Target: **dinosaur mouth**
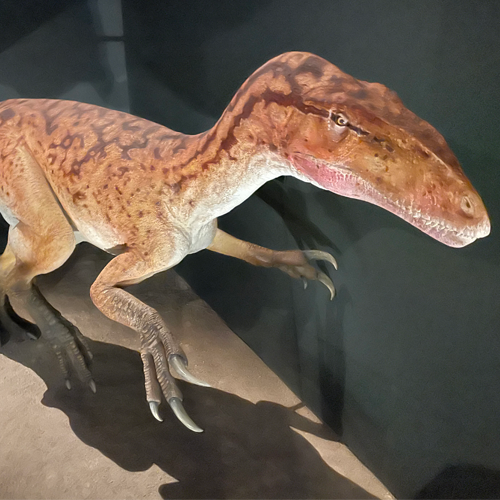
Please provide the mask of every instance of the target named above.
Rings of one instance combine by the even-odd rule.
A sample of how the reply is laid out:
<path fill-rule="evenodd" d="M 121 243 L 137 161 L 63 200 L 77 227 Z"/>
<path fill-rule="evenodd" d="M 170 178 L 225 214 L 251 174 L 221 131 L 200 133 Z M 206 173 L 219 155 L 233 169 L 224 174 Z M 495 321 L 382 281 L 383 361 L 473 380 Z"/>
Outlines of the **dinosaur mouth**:
<path fill-rule="evenodd" d="M 487 216 L 480 224 L 459 227 L 440 216 L 434 215 L 429 211 L 416 206 L 409 201 L 399 199 L 381 192 L 368 182 L 348 168 L 327 164 L 319 164 L 315 161 L 315 174 L 312 179 L 308 176 L 310 181 L 317 186 L 343 196 L 362 200 L 378 206 L 394 214 L 433 238 L 448 246 L 458 248 L 466 246 L 478 239 L 487 236 L 490 232 L 490 224 Z M 311 159 L 301 158 L 302 161 L 309 163 Z M 308 173 L 312 173 L 311 169 L 307 168 Z"/>
<path fill-rule="evenodd" d="M 490 225 L 488 220 L 483 221 L 481 224 L 459 228 L 448 222 L 440 218 L 431 216 L 409 206 L 398 203 L 390 199 L 384 197 L 384 202 L 375 204 L 391 212 L 422 231 L 433 238 L 448 246 L 458 248 L 466 246 L 470 244 L 479 238 L 487 236 L 490 232 Z"/>
<path fill-rule="evenodd" d="M 438 241 L 448 246 L 458 248 L 467 246 L 479 238 L 487 236 L 490 232 L 490 224 L 488 218 L 479 224 L 459 227 L 439 216 L 434 215 L 417 207 L 411 203 L 383 194 L 372 185 L 353 172 L 335 167 L 335 170 L 342 170 L 342 173 L 334 175 L 339 179 L 339 194 L 363 200 L 376 205 L 394 214 Z"/>

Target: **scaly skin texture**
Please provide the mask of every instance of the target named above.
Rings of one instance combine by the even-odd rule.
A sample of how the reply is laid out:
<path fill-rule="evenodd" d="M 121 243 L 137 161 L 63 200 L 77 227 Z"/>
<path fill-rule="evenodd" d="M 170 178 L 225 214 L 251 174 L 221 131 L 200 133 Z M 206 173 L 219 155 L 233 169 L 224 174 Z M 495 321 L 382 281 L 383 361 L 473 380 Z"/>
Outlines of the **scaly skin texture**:
<path fill-rule="evenodd" d="M 11 225 L 8 247 L 0 262 L 3 293 L 21 297 L 32 317 L 46 334 L 54 336 L 52 324 L 58 324 L 31 285 L 34 276 L 58 268 L 73 251 L 76 236 L 118 256 L 102 272 L 90 290 L 93 301 L 104 314 L 138 331 L 142 337 L 147 396 L 157 417 L 162 391 L 176 413 L 182 398 L 169 371 L 172 365 L 186 379 L 186 358 L 157 313 L 122 288 L 175 265 L 188 254 L 206 248 L 259 265 L 278 267 L 292 276 L 320 280 L 334 291 L 330 280 L 307 262 L 316 259 L 335 260 L 323 252 L 275 252 L 236 239 L 216 229 L 216 218 L 233 209 L 267 181 L 281 175 L 291 175 L 341 195 L 362 199 L 387 209 L 449 246 L 460 247 L 489 234 L 490 224 L 484 205 L 441 135 L 433 127 L 406 109 L 395 93 L 380 84 L 358 81 L 318 56 L 294 51 L 273 59 L 256 71 L 240 88 L 215 126 L 203 134 L 188 136 L 134 116 L 82 103 L 51 100 L 11 100 L 0 104 L 0 211 Z M 72 370 L 89 382 L 88 356 L 77 331 L 69 361 L 66 347 L 59 348 L 61 366 L 67 377 Z"/>

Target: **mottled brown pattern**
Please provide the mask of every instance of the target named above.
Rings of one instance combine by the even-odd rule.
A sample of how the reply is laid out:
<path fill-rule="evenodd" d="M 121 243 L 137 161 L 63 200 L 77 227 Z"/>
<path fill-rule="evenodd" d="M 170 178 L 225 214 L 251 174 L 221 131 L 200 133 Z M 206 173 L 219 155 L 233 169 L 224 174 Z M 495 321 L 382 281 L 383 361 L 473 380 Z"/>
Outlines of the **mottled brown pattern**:
<path fill-rule="evenodd" d="M 158 195 L 167 188 L 177 192 L 181 183 L 194 176 L 191 174 L 185 175 L 180 168 L 171 168 L 162 158 L 170 158 L 169 149 L 183 145 L 185 152 L 185 137 L 158 125 L 123 113 L 77 102 L 46 100 L 12 100 L 0 105 L 0 141 L 3 171 L 10 163 L 4 160 L 22 143 L 26 145 L 43 169 L 53 189 L 66 211 L 72 219 L 106 220 L 128 235 L 135 231 L 130 216 L 124 225 L 118 221 L 123 212 L 117 205 L 118 199 L 124 198 L 133 207 L 147 202 L 148 196 L 146 185 L 150 186 L 152 177 Z M 150 175 L 145 177 L 145 169 Z M 144 186 L 143 195 L 140 189 Z"/>
<path fill-rule="evenodd" d="M 467 183 L 457 160 L 440 134 L 431 126 L 406 109 L 395 93 L 380 84 L 358 81 L 318 56 L 305 53 L 287 53 L 268 62 L 251 75 L 238 91 L 214 128 L 197 136 L 186 136 L 140 118 L 82 103 L 48 100 L 13 100 L 0 104 L 1 155 L 4 160 L 21 142 L 26 145 L 40 164 L 61 203 L 73 219 L 108 220 L 116 231 L 128 234 L 137 230 L 132 213 L 137 214 L 141 204 L 155 204 L 157 199 L 164 199 L 193 208 L 181 195 L 187 187 L 195 185 L 198 193 L 208 188 L 211 182 L 221 183 L 225 170 L 260 152 L 271 151 L 294 161 L 298 155 L 311 155 L 331 163 L 354 148 L 358 150 L 352 157 L 369 155 L 386 164 L 383 168 L 387 173 L 396 172 L 396 165 L 402 158 L 426 160 L 432 156 L 437 157 Z M 349 121 L 348 128 L 355 134 L 333 146 L 324 124 L 338 113 L 345 114 Z M 128 210 L 119 209 L 119 199 Z M 374 184 L 381 185 L 380 180 L 372 180 Z"/>

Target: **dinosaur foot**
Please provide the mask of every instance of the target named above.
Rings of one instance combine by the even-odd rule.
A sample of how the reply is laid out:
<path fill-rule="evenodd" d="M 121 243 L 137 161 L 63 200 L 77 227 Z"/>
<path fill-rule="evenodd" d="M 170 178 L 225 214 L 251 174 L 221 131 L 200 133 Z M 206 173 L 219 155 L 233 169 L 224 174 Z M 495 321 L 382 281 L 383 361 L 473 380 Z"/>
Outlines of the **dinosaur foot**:
<path fill-rule="evenodd" d="M 0 298 L 0 346 L 6 344 L 11 338 L 18 343 L 28 339 L 35 340 L 39 338 L 41 333 L 39 328 L 34 324 L 26 320 L 18 315 L 11 306 L 10 301 L 7 295 L 3 294 Z"/>
<path fill-rule="evenodd" d="M 172 368 L 178 376 L 188 382 L 205 387 L 210 387 L 208 384 L 198 379 L 187 370 L 187 358 L 180 348 L 176 346 L 175 342 L 169 333 L 163 332 L 159 335 L 155 334 L 144 335 L 142 339 L 141 356 L 143 363 L 145 379 L 146 396 L 152 414 L 157 420 L 162 421 L 159 411 L 159 407 L 163 396 L 180 422 L 193 432 L 204 432 L 189 416 L 182 403 L 183 396 L 171 372 Z"/>
<path fill-rule="evenodd" d="M 60 369 L 65 379 L 65 384 L 68 389 L 72 388 L 71 379 L 74 375 L 90 388 L 92 392 L 96 393 L 96 385 L 92 377 L 89 367 L 93 357 L 86 340 L 77 327 L 65 318 L 54 308 L 46 300 L 35 285 L 32 285 L 29 290 L 18 294 L 28 312 L 35 322 L 44 339 L 49 342 L 58 360 Z M 34 335 L 35 339 L 40 335 Z M 28 332 L 28 336 L 32 337 Z"/>
<path fill-rule="evenodd" d="M 307 280 L 317 280 L 326 286 L 330 292 L 332 301 L 336 292 L 333 282 L 326 274 L 310 265 L 309 262 L 317 260 L 322 260 L 331 263 L 336 270 L 339 268 L 334 257 L 330 254 L 326 252 L 318 250 L 306 250 L 304 251 L 299 251 L 279 252 L 284 255 L 282 261 L 274 265 L 294 278 L 299 278 L 303 280 L 304 284 L 304 288 L 307 288 Z"/>

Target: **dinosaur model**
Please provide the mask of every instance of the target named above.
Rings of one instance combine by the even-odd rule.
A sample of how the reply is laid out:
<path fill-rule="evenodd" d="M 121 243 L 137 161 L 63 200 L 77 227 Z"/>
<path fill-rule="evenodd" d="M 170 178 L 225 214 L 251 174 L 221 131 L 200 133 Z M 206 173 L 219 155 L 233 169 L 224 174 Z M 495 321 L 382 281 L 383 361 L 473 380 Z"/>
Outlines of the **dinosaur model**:
<path fill-rule="evenodd" d="M 443 137 L 433 127 L 408 110 L 394 92 L 380 84 L 358 81 L 327 61 L 310 53 L 292 52 L 275 57 L 253 73 L 235 95 L 214 127 L 199 135 L 185 135 L 132 115 L 87 104 L 60 100 L 17 99 L 0 102 L 0 211 L 9 225 L 8 243 L 0 259 L 0 320 L 4 329 L 20 327 L 22 319 L 14 313 L 9 297 L 16 298 L 54 348 L 68 388 L 73 374 L 96 390 L 89 368 L 91 354 L 81 333 L 46 301 L 33 282 L 35 276 L 53 271 L 66 261 L 79 241 L 86 241 L 114 255 L 90 288 L 91 300 L 106 316 L 137 331 L 140 336 L 147 400 L 154 416 L 160 420 L 159 407 L 163 395 L 179 419 L 192 431 L 202 431 L 186 413 L 172 371 L 185 380 L 204 385 L 187 370 L 187 357 L 157 312 L 127 292 L 126 287 L 177 265 L 186 255 L 206 249 L 241 259 L 258 266 L 277 267 L 295 277 L 322 281 L 334 295 L 332 280 L 311 266 L 311 260 L 326 260 L 337 266 L 331 254 L 317 250 L 272 251 L 234 238 L 217 228 L 217 218 L 239 205 L 268 180 L 287 174 L 343 196 L 360 199 L 383 207 L 446 245 L 459 248 L 489 234 L 491 226 L 484 206 Z"/>

